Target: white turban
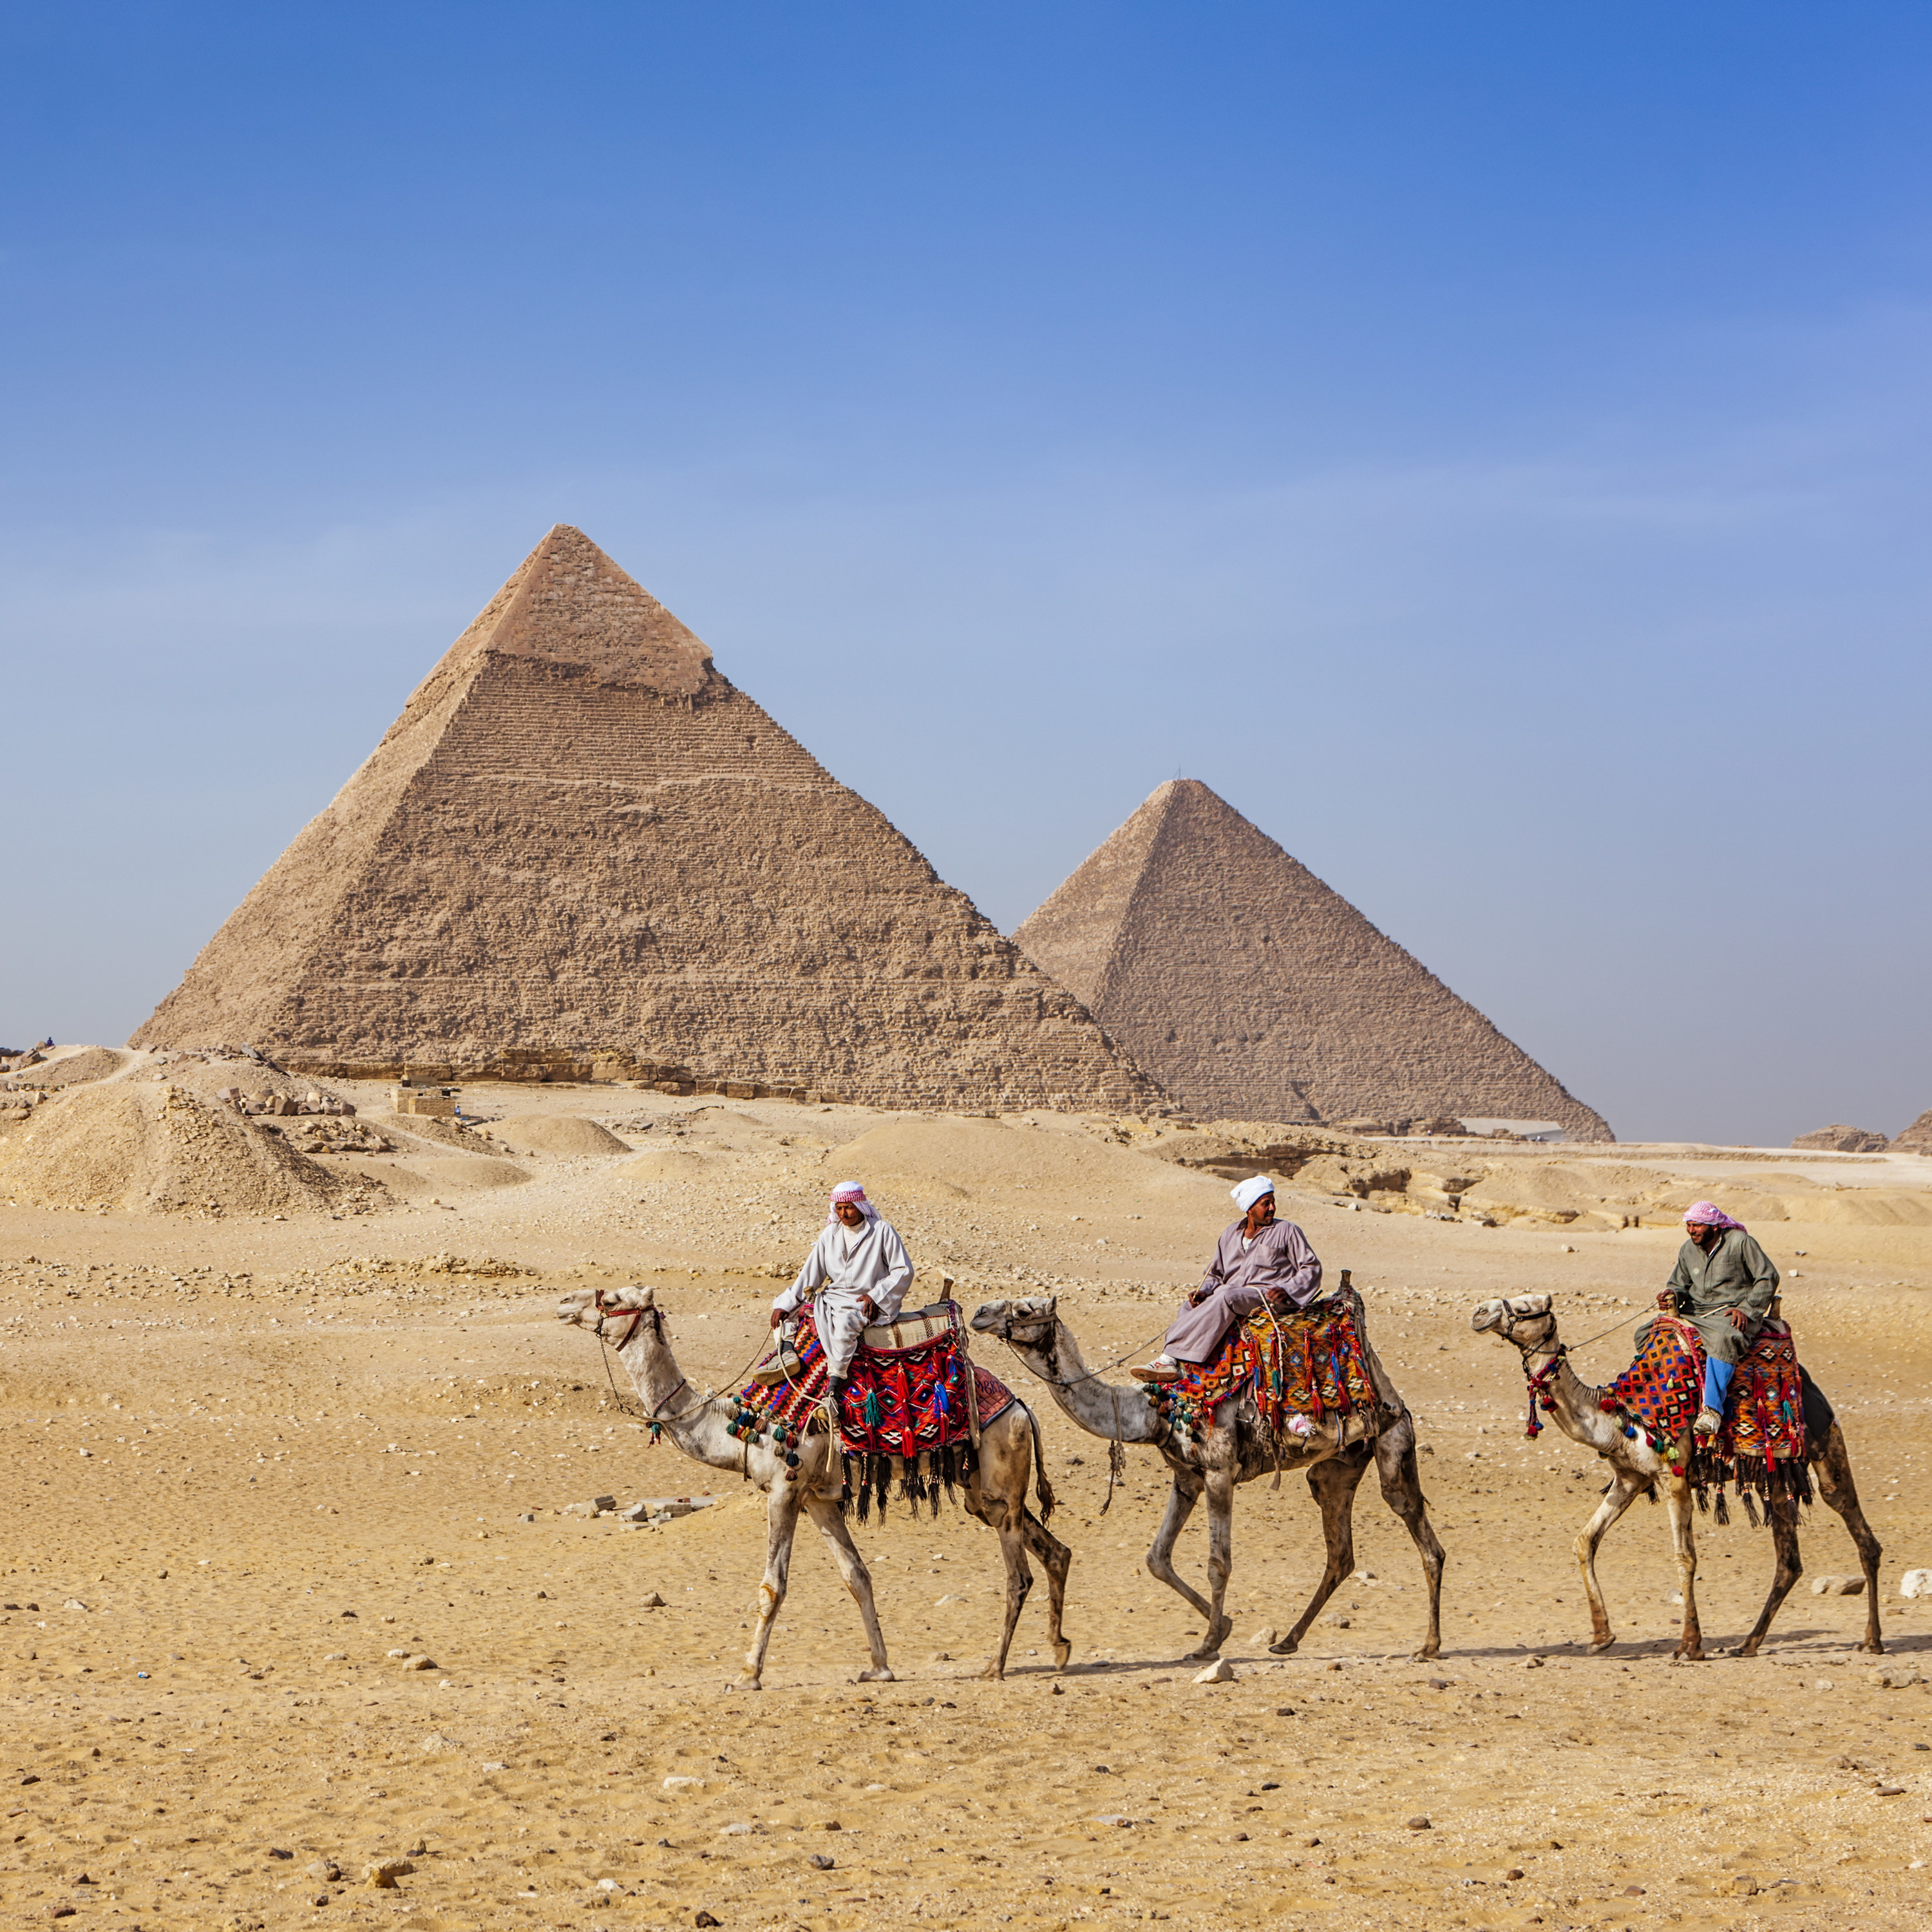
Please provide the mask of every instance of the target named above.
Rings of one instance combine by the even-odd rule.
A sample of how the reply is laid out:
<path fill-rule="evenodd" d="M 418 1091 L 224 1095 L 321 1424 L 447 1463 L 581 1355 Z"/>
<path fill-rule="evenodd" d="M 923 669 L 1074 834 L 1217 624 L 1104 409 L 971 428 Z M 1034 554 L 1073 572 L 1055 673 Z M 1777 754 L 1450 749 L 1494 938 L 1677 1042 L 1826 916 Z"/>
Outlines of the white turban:
<path fill-rule="evenodd" d="M 1257 1174 L 1243 1182 L 1231 1190 L 1232 1196 L 1239 1210 L 1244 1215 L 1259 1199 L 1275 1192 L 1274 1183 L 1266 1175 Z"/>

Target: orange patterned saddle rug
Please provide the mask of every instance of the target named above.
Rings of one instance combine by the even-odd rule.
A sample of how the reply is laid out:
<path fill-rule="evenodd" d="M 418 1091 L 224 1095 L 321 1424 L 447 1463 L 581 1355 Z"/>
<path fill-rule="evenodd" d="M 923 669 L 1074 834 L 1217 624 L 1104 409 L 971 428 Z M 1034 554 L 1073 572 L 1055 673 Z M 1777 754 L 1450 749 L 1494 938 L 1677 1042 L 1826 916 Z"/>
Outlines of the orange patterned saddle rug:
<path fill-rule="evenodd" d="M 1692 1437 L 1691 1479 L 1702 1504 L 1710 1485 L 1721 1485 L 1734 1480 L 1742 1493 L 1769 1501 L 1775 1492 L 1810 1502 L 1802 1378 L 1789 1324 L 1768 1320 L 1735 1372 L 1720 1430 L 1708 1442 Z M 1599 1407 L 1621 1418 L 1627 1437 L 1642 1436 L 1655 1453 L 1669 1458 L 1686 1438 L 1701 1406 L 1706 1352 L 1695 1326 L 1675 1316 L 1660 1316 L 1652 1322 L 1633 1364 L 1602 1393 Z"/>
<path fill-rule="evenodd" d="M 1185 1365 L 1174 1379 L 1149 1384 L 1148 1393 L 1156 1412 L 1176 1435 L 1195 1442 L 1204 1437 L 1215 1408 L 1228 1400 L 1252 1394 L 1271 1439 L 1286 1452 L 1324 1420 L 1360 1417 L 1374 1430 L 1378 1402 L 1362 1340 L 1360 1298 L 1352 1291 L 1335 1297 L 1316 1315 L 1278 1318 L 1261 1310 L 1231 1329 L 1211 1362 Z"/>

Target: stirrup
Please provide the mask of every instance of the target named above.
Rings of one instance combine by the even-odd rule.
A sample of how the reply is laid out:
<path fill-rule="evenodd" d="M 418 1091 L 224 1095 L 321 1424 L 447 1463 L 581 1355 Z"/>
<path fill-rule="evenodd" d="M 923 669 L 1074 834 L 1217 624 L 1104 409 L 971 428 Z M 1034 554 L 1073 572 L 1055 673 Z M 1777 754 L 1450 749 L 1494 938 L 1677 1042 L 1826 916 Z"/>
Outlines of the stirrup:
<path fill-rule="evenodd" d="M 1707 1438 L 1716 1436 L 1721 1430 L 1723 1418 L 1720 1412 L 1707 1406 L 1701 1408 L 1693 1426 L 1694 1434 Z"/>

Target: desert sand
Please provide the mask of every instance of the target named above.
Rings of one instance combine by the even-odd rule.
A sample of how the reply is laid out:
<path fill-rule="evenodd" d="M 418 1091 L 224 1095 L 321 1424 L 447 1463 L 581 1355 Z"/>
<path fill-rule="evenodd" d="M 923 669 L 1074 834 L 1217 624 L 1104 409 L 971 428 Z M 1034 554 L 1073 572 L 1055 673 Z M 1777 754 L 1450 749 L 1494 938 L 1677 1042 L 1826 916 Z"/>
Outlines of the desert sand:
<path fill-rule="evenodd" d="M 1320 1568 L 1316 1514 L 1300 1483 L 1248 1484 L 1236 1502 L 1232 1683 L 1194 1683 L 1196 1620 L 1140 1566 L 1168 1488 L 1163 1466 L 1138 1450 L 1106 1514 L 1107 1456 L 997 1345 L 980 1357 L 1039 1411 L 1072 1568 L 1070 1669 L 1054 1672 L 1036 1592 L 1004 1683 L 979 1678 L 1000 1612 L 996 1541 L 956 1508 L 859 1526 L 898 1682 L 862 1686 L 860 1622 L 821 1546 L 803 1534 L 762 1692 L 734 1688 L 764 1558 L 763 1498 L 650 1442 L 591 1338 L 554 1320 L 560 1294 L 599 1281 L 656 1283 L 684 1368 L 722 1387 L 754 1352 L 769 1298 L 821 1224 L 828 1183 L 856 1175 L 904 1233 L 929 1292 L 948 1270 L 962 1303 L 1052 1292 L 1096 1364 L 1148 1346 L 1228 1217 L 1227 1180 L 1267 1131 L 1210 1129 L 1178 1164 L 1172 1124 L 1112 1117 L 960 1118 L 579 1087 L 466 1088 L 480 1130 L 389 1114 L 386 1089 L 340 1088 L 392 1150 L 236 1154 L 209 1090 L 220 1068 L 134 1054 L 8 1122 L 0 1142 L 0 1417 L 14 1503 L 1 1586 L 9 1855 L 0 1864 L 3 1922 L 140 1927 L 615 1925 L 1046 1927 L 1166 1918 L 1181 1926 L 1923 1926 L 1932 1896 L 1932 1603 L 1900 1600 L 1901 1571 L 1932 1564 L 1927 1472 L 1932 1158 L 1690 1148 L 1340 1146 L 1316 1154 L 1280 1196 L 1331 1269 L 1352 1268 L 1380 1353 L 1418 1417 L 1425 1484 L 1448 1556 L 1442 1654 L 1415 1662 L 1423 1596 L 1408 1538 L 1366 1484 L 1355 1510 L 1359 1568 L 1293 1659 L 1268 1658 L 1264 1633 L 1293 1622 Z M 1804 1532 L 1807 1571 L 1757 1660 L 1672 1664 L 1676 1582 L 1662 1510 L 1640 1504 L 1610 1535 L 1600 1566 L 1620 1642 L 1594 1659 L 1570 1546 L 1600 1486 L 1596 1462 L 1552 1431 L 1527 1442 L 1516 1356 L 1468 1324 L 1484 1298 L 1547 1290 L 1576 1342 L 1636 1318 L 1670 1268 L 1684 1199 L 1733 1202 L 1780 1264 L 1802 1355 L 1837 1405 L 1884 1558 L 1885 1656 L 1856 1654 L 1864 1600 L 1810 1592 L 1808 1578 L 1856 1568 L 1849 1539 L 1821 1507 Z M 1771 1571 L 1768 1538 L 1699 1522 L 1706 1638 L 1715 1651 L 1750 1628 Z M 106 1075 L 124 1088 L 93 1130 L 97 1159 L 64 1196 L 30 1148 Z M 557 1513 L 595 1497 L 716 1497 L 714 1505 L 655 1527 Z M 1599 1382 L 1628 1360 L 1622 1324 L 1578 1354 Z M 1204 1568 L 1198 1520 L 1180 1546 L 1184 1569 Z"/>

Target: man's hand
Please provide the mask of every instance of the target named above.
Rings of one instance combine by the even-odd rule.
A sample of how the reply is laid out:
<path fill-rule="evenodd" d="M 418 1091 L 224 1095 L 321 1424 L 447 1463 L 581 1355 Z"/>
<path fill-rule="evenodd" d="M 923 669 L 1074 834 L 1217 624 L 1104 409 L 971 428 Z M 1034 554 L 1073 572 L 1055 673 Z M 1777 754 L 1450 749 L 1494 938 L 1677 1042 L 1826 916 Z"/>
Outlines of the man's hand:
<path fill-rule="evenodd" d="M 878 1320 L 880 1312 L 878 1306 L 868 1294 L 861 1298 L 861 1310 L 866 1321 L 869 1324 Z"/>
<path fill-rule="evenodd" d="M 770 1316 L 770 1328 L 774 1330 L 777 1329 L 781 1324 L 784 1318 L 784 1311 L 775 1306 L 772 1309 Z"/>
<path fill-rule="evenodd" d="M 1669 1312 L 1674 1311 L 1676 1305 L 1676 1297 L 1673 1291 L 1666 1289 L 1660 1292 L 1656 1299 L 1656 1306 L 1660 1310 Z"/>
<path fill-rule="evenodd" d="M 1727 1311 L 1731 1324 L 1734 1328 L 1741 1331 L 1748 1326 L 1748 1318 L 1742 1308 L 1733 1307 Z"/>

